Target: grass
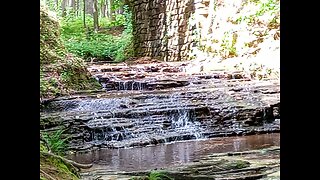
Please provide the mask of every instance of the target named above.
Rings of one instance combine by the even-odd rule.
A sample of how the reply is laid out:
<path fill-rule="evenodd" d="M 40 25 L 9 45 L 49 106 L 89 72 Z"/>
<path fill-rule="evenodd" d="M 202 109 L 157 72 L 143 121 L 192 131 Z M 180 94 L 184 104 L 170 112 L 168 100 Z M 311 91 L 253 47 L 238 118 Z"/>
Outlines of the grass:
<path fill-rule="evenodd" d="M 131 180 L 174 180 L 174 179 L 168 176 L 165 171 L 152 171 L 147 175 L 149 176 L 136 177 L 132 177 Z"/>
<path fill-rule="evenodd" d="M 163 180 L 165 179 L 172 180 L 174 179 L 166 175 L 166 173 L 161 171 L 151 171 L 148 177 L 149 180 Z"/>
<path fill-rule="evenodd" d="M 69 137 L 62 137 L 62 135 L 64 131 L 62 130 L 57 130 L 56 132 L 50 133 L 43 133 L 43 137 L 45 141 L 46 141 L 49 148 L 51 152 L 52 152 L 58 155 L 63 155 L 67 148 L 67 139 L 68 141 Z"/>
<path fill-rule="evenodd" d="M 79 179 L 79 175 L 76 169 L 71 165 L 64 162 L 60 159 L 50 156 L 45 156 L 40 153 L 40 179 L 64 179 L 77 180 Z M 50 151 L 55 154 L 59 155 L 63 155 L 65 151 L 67 146 L 66 142 L 68 138 L 62 138 L 63 130 L 58 130 L 58 131 L 48 134 L 50 133 L 43 133 L 43 138 L 45 141 L 47 145 L 45 145 L 41 140 L 40 143 L 40 152 L 46 152 Z"/>

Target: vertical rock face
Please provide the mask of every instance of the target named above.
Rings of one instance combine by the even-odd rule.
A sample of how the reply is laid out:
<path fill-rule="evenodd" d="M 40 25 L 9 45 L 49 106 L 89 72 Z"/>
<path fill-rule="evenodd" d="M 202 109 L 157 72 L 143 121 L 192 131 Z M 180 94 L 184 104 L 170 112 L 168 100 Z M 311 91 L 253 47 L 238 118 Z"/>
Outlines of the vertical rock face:
<path fill-rule="evenodd" d="M 131 3 L 134 16 L 134 24 L 135 48 L 137 56 L 149 56 L 158 58 L 167 61 L 177 61 L 188 60 L 189 58 L 188 52 L 195 41 L 192 37 L 195 32 L 192 31 L 195 27 L 191 21 L 194 21 L 194 13 L 199 10 L 207 15 L 207 2 L 203 0 L 136 0 Z M 201 18 L 196 19 L 196 21 L 200 22 Z"/>

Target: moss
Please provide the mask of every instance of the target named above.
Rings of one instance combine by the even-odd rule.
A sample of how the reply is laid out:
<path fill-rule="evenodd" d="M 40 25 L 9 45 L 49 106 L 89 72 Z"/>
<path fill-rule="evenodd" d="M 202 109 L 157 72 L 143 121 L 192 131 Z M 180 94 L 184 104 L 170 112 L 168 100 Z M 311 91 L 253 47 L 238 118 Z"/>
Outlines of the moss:
<path fill-rule="evenodd" d="M 50 179 L 50 177 L 48 178 L 48 175 L 52 177 L 56 179 L 66 179 L 75 180 L 79 179 L 79 175 L 76 169 L 76 168 L 69 164 L 67 164 L 61 160 L 54 157 L 51 157 L 45 156 L 40 153 L 40 179 L 46 179 Z M 40 152 L 46 152 L 48 151 L 45 145 L 40 141 Z"/>
<path fill-rule="evenodd" d="M 75 57 L 67 52 L 62 42 L 60 35 L 60 27 L 59 23 L 56 18 L 51 15 L 49 11 L 45 7 L 41 6 L 40 9 L 40 97 L 54 97 L 64 93 L 68 93 L 74 91 L 80 90 L 95 89 L 101 88 L 100 84 L 94 79 L 90 78 L 90 75 L 86 68 L 83 60 Z"/>
<path fill-rule="evenodd" d="M 66 164 L 62 161 L 59 159 L 52 157 L 48 157 L 40 155 L 40 168 L 42 172 L 40 172 L 40 178 L 45 179 L 47 176 L 48 175 L 55 178 L 56 179 L 64 179 L 77 180 L 79 179 L 79 175 L 77 172 L 77 171 L 72 165 Z M 46 174 L 42 173 L 45 172 Z"/>
<path fill-rule="evenodd" d="M 60 33 L 59 29 L 60 29 L 59 23 L 55 18 L 50 15 L 48 9 L 41 5 L 40 10 L 40 63 L 43 64 L 47 64 L 61 60 L 65 54 L 65 49 L 60 38 Z"/>
<path fill-rule="evenodd" d="M 47 150 L 44 144 L 40 142 L 40 151 L 47 151 Z"/>
<path fill-rule="evenodd" d="M 45 118 L 40 118 L 40 129 L 47 129 L 52 127 L 57 126 L 62 124 L 61 121 L 59 121 L 55 119 L 52 117 L 47 117 Z"/>
<path fill-rule="evenodd" d="M 233 160 L 235 161 L 230 161 L 230 162 L 225 164 L 225 167 L 228 169 L 238 169 L 245 168 L 250 166 L 250 163 L 247 161 L 237 160 Z"/>
<path fill-rule="evenodd" d="M 60 38 L 60 28 L 59 23 L 55 18 L 51 16 L 49 12 L 45 7 L 41 6 L 40 9 L 40 97 L 53 97 L 61 94 L 62 93 L 66 93 L 78 90 L 93 89 L 99 88 L 100 86 L 94 79 L 90 78 L 90 74 L 86 69 L 83 59 L 76 58 L 67 52 Z M 50 179 L 50 177 L 54 177 L 56 179 L 79 179 L 79 176 L 76 170 L 73 166 L 53 157 L 47 157 L 42 155 L 40 158 L 40 179 Z M 57 125 L 57 121 L 49 118 L 40 119 L 40 127 L 45 128 L 45 127 Z M 40 151 L 47 151 L 46 147 L 40 143 Z"/>

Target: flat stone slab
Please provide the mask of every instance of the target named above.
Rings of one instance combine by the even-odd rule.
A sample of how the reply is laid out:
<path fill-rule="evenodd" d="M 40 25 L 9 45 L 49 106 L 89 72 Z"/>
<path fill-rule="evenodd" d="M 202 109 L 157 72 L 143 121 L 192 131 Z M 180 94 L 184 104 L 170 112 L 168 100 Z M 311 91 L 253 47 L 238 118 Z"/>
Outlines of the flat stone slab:
<path fill-rule="evenodd" d="M 180 166 L 158 169 L 157 172 L 161 172 L 166 175 L 176 180 L 195 179 L 235 180 L 252 179 L 280 179 L 280 147 L 271 147 L 263 149 L 232 153 L 221 153 L 211 154 L 202 158 L 200 161 L 192 162 Z M 82 179 L 87 180 L 91 179 L 95 177 L 99 177 L 102 179 L 113 176 L 118 176 L 123 178 L 142 179 L 150 174 L 153 170 L 124 172 L 118 171 L 108 171 L 100 169 L 89 169 L 81 173 Z"/>

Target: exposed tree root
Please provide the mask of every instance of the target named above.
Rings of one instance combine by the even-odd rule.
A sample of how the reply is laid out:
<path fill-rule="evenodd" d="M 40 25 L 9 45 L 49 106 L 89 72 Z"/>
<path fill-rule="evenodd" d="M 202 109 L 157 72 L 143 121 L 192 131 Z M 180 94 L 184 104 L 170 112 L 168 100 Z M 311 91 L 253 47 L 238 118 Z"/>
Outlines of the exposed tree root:
<path fill-rule="evenodd" d="M 40 153 L 47 156 L 50 156 L 60 159 L 66 163 L 68 163 L 74 166 L 75 167 L 85 169 L 91 168 L 94 165 L 92 164 L 83 164 L 75 162 L 71 160 L 69 160 L 61 156 L 57 155 L 54 154 L 49 152 L 45 152 L 41 151 Z"/>
<path fill-rule="evenodd" d="M 47 178 L 51 180 L 57 180 L 51 176 L 44 171 L 40 168 L 40 172 Z"/>

